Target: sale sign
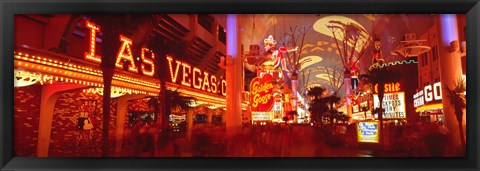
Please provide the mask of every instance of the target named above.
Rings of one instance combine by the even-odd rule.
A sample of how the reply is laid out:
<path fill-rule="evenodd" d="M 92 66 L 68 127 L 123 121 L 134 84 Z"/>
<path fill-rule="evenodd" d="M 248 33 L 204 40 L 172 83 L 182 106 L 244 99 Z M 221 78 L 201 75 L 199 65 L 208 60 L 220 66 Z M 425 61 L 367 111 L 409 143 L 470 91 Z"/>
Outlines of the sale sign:
<path fill-rule="evenodd" d="M 273 91 L 274 86 L 272 82 L 273 78 L 270 74 L 266 74 L 261 78 L 257 77 L 252 80 L 250 84 L 250 90 L 251 94 L 250 97 L 251 111 L 254 112 L 267 112 L 271 110 L 274 104 Z"/>

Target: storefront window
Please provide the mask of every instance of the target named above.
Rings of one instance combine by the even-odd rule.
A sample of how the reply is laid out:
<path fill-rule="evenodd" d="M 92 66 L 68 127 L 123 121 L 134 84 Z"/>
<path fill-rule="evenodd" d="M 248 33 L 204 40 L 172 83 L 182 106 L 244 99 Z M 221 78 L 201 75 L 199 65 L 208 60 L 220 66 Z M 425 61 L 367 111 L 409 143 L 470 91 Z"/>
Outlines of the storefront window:
<path fill-rule="evenodd" d="M 204 114 L 196 114 L 194 120 L 194 124 L 203 123 L 207 122 L 206 121 L 206 115 Z"/>
<path fill-rule="evenodd" d="M 154 123 L 156 121 L 156 117 L 155 113 L 151 112 L 137 111 L 130 111 L 128 112 L 129 120 L 129 125 L 132 126 L 136 125 L 137 124 L 146 124 L 150 125 Z"/>

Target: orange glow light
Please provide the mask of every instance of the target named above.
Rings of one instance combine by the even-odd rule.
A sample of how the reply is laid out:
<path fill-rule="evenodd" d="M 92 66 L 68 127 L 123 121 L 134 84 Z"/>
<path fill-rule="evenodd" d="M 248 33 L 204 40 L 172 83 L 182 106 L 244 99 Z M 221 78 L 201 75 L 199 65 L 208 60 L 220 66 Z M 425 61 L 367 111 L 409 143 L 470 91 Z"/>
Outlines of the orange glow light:
<path fill-rule="evenodd" d="M 204 77 L 203 81 L 204 79 L 203 85 L 201 89 L 204 90 L 208 91 L 206 92 L 211 92 L 209 80 L 208 78 L 209 74 L 208 72 L 204 72 Z"/>
<path fill-rule="evenodd" d="M 145 47 L 141 49 L 141 56 L 143 63 L 141 65 L 141 69 L 143 74 L 149 76 L 153 76 L 153 75 L 155 71 L 154 62 L 153 64 L 153 59 L 155 59 L 155 55 L 152 51 Z M 151 55 L 151 59 L 145 58 L 145 52 L 149 52 Z M 151 71 L 146 70 L 145 65 L 149 65 L 151 69 L 149 70 Z"/>
<path fill-rule="evenodd" d="M 176 83 L 177 78 L 178 74 L 179 67 L 181 63 L 180 61 L 176 61 L 176 65 L 175 74 L 173 74 L 172 64 L 173 58 L 171 56 L 167 55 L 167 57 L 166 57 L 168 61 L 169 68 L 171 79 L 172 82 L 175 83 Z"/>
<path fill-rule="evenodd" d="M 90 32 L 89 52 L 85 52 L 85 58 L 86 60 L 96 62 L 101 63 L 101 58 L 100 56 L 95 54 L 96 37 L 96 33 L 99 32 L 100 32 L 100 27 L 91 22 L 87 20 L 86 23 L 87 28 L 91 31 Z"/>
<path fill-rule="evenodd" d="M 212 93 L 217 93 L 217 79 L 215 75 L 212 75 L 211 78 L 211 82 L 210 80 L 211 84 L 211 89 Z"/>
<path fill-rule="evenodd" d="M 187 77 L 190 75 L 191 71 L 191 66 L 185 63 L 182 63 L 183 69 L 183 78 L 181 83 L 182 85 L 190 87 L 191 85 L 192 80 Z M 187 73 L 187 69 L 188 67 L 188 71 Z"/>
<path fill-rule="evenodd" d="M 223 80 L 223 78 L 221 84 L 222 82 L 222 95 L 226 96 L 226 88 L 227 84 L 226 86 L 226 80 Z"/>
<path fill-rule="evenodd" d="M 198 68 L 194 67 L 193 72 L 193 84 L 194 88 L 199 89 L 201 89 L 202 85 L 202 79 L 200 73 L 201 75 L 201 70 Z M 198 76 L 198 78 L 198 79 L 195 78 Z M 197 76 L 197 72 L 198 74 Z"/>

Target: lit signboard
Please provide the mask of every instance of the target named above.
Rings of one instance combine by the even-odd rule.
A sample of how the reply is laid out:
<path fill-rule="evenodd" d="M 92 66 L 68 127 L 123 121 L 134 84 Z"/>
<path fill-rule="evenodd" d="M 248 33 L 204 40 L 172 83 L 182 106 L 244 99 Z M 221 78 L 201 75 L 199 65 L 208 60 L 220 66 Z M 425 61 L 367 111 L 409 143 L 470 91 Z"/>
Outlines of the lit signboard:
<path fill-rule="evenodd" d="M 260 121 L 271 120 L 273 119 L 272 112 L 252 112 L 252 121 Z"/>
<path fill-rule="evenodd" d="M 358 122 L 357 130 L 358 132 L 358 142 L 369 143 L 378 143 L 379 141 L 379 137 L 378 122 Z"/>
<path fill-rule="evenodd" d="M 266 112 L 270 111 L 273 107 L 274 102 L 273 93 L 274 86 L 272 82 L 273 78 L 270 74 L 266 74 L 261 78 L 257 77 L 252 80 L 250 84 L 250 89 L 251 97 L 250 101 L 251 105 L 251 111 L 260 112 Z"/>
<path fill-rule="evenodd" d="M 397 82 L 393 83 L 388 83 L 384 84 L 384 93 L 398 92 L 402 90 L 401 84 Z M 374 93 L 378 93 L 378 84 L 375 84 L 374 89 Z"/>
<path fill-rule="evenodd" d="M 386 119 L 401 119 L 406 118 L 406 115 L 405 96 L 404 92 L 398 92 L 394 93 L 385 93 L 383 99 L 383 104 L 382 106 L 384 110 L 383 114 L 383 118 Z M 380 107 L 379 101 L 378 94 L 374 94 L 374 108 L 376 108 Z"/>
<path fill-rule="evenodd" d="M 415 94 L 414 93 L 413 99 L 414 97 L 414 107 L 418 107 L 422 106 L 426 103 L 430 103 L 429 102 L 442 100 L 442 95 L 441 84 L 442 83 L 438 82 L 432 85 L 428 85 L 423 88 L 424 89 L 420 91 Z"/>

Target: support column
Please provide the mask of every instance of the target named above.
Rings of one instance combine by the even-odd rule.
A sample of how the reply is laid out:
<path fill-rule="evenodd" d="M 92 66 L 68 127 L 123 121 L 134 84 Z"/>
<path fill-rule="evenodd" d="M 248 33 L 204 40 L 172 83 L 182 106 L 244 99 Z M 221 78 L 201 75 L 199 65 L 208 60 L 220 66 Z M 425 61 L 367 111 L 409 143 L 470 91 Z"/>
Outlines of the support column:
<path fill-rule="evenodd" d="M 208 109 L 207 107 L 206 111 L 207 109 L 207 116 L 206 120 L 207 118 L 206 123 L 208 124 L 212 124 L 212 120 L 213 110 L 212 109 Z"/>
<path fill-rule="evenodd" d="M 87 87 L 88 86 L 78 84 L 64 83 L 58 83 L 50 85 L 42 85 L 42 94 L 40 106 L 40 114 L 38 134 L 37 157 L 48 157 L 49 148 L 51 131 L 53 122 L 53 115 L 56 102 L 63 92 L 70 90 L 78 89 Z"/>
<path fill-rule="evenodd" d="M 226 121 L 227 137 L 229 133 L 231 136 L 237 129 L 241 128 L 242 116 L 242 110 L 241 106 L 242 100 L 242 88 L 241 84 L 242 80 L 242 66 L 241 43 L 239 35 L 240 26 L 239 23 L 239 17 L 235 14 L 228 14 L 227 17 L 227 65 L 226 69 L 227 89 L 226 99 L 227 99 L 226 109 L 227 109 Z"/>
<path fill-rule="evenodd" d="M 352 108 L 352 100 L 350 98 L 351 93 L 351 89 L 350 84 L 351 86 L 351 81 L 350 74 L 345 74 L 344 77 L 344 84 L 346 88 L 345 94 L 347 102 L 347 116 L 351 117 L 350 118 L 348 122 L 351 123 L 353 122 L 352 113 L 353 113 Z"/>
<path fill-rule="evenodd" d="M 145 97 L 145 95 L 125 95 L 121 97 L 118 97 L 117 102 L 117 109 L 116 130 L 115 153 L 119 155 L 122 151 L 122 146 L 124 134 L 125 116 L 127 115 L 127 111 L 128 101 L 131 100 L 136 99 L 140 99 Z"/>
<path fill-rule="evenodd" d="M 226 111 L 222 109 L 221 111 L 222 121 L 222 125 L 225 125 L 226 123 Z"/>
<path fill-rule="evenodd" d="M 446 88 L 453 89 L 458 79 L 462 78 L 462 73 L 461 58 L 459 48 L 455 48 L 452 51 L 451 44 L 459 45 L 458 31 L 457 26 L 457 19 L 455 14 L 443 14 L 439 15 L 435 15 L 438 33 L 439 55 L 441 88 L 442 94 L 442 101 L 445 120 L 446 125 L 450 132 L 450 139 L 456 149 L 461 149 L 462 143 L 460 136 L 459 125 L 456 118 L 454 107 L 451 103 L 448 97 L 448 93 Z M 465 154 L 465 151 L 462 152 Z"/>
<path fill-rule="evenodd" d="M 187 127 L 187 133 L 186 138 L 187 142 L 190 142 L 192 137 L 193 121 L 193 117 L 194 113 L 192 112 L 194 112 L 193 108 L 189 108 L 191 109 L 188 109 L 186 117 Z"/>

